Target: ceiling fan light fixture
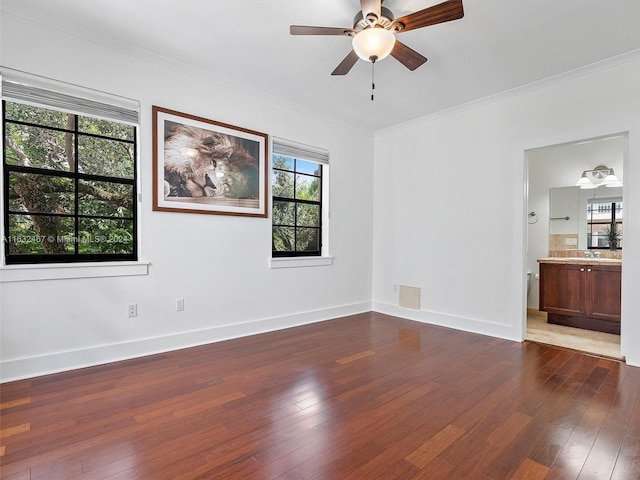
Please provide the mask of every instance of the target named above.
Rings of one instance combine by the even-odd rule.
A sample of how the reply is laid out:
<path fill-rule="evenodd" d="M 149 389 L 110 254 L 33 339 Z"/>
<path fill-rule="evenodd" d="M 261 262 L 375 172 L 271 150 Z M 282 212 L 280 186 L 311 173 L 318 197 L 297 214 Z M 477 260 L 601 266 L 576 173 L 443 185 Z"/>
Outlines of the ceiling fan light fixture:
<path fill-rule="evenodd" d="M 396 40 L 395 35 L 390 31 L 382 27 L 373 27 L 363 30 L 354 36 L 352 42 L 352 46 L 358 57 L 366 61 L 378 61 L 387 57 L 394 48 Z"/>

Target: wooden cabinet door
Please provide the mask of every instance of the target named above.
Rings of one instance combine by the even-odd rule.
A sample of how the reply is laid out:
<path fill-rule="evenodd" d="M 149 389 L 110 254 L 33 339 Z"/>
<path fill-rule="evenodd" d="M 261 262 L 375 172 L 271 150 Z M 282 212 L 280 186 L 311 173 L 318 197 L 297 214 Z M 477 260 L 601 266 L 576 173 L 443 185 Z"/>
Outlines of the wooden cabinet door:
<path fill-rule="evenodd" d="M 585 265 L 540 263 L 540 285 L 539 310 L 551 313 L 574 316 L 584 316 L 585 294 Z"/>
<path fill-rule="evenodd" d="M 590 317 L 617 322 L 620 322 L 621 312 L 621 268 L 616 266 L 599 266 L 587 266 L 586 279 L 586 301 L 585 305 L 586 315 Z"/>

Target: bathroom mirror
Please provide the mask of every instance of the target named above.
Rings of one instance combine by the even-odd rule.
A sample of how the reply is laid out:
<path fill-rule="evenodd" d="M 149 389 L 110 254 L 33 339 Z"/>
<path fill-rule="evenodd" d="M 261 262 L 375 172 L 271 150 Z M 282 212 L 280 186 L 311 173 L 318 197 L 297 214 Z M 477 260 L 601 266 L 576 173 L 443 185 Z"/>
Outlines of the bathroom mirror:
<path fill-rule="evenodd" d="M 623 212 L 622 205 L 622 187 L 603 187 L 595 189 L 581 189 L 576 186 L 549 188 L 549 250 L 586 250 L 592 248 L 608 248 L 608 241 L 605 234 L 605 229 L 610 225 L 612 217 L 621 226 Z"/>

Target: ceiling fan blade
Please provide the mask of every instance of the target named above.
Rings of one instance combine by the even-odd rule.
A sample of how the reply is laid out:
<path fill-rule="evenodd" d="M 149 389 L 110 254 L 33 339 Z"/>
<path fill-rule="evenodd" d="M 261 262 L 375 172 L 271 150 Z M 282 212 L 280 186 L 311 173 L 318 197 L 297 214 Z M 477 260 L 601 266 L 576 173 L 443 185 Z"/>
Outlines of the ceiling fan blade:
<path fill-rule="evenodd" d="M 439 4 L 413 13 L 394 20 L 391 27 L 392 32 L 395 29 L 397 33 L 446 22 L 461 19 L 464 15 L 462 0 L 448 0 Z"/>
<path fill-rule="evenodd" d="M 365 20 L 369 14 L 372 13 L 377 17 L 375 18 L 380 18 L 381 14 L 381 0 L 360 0 L 363 17 Z"/>
<path fill-rule="evenodd" d="M 394 47 L 391 53 L 392 56 L 403 64 L 407 68 L 412 71 L 416 69 L 426 62 L 428 59 L 416 51 L 396 40 Z"/>
<path fill-rule="evenodd" d="M 346 75 L 360 58 L 358 56 L 353 49 L 342 61 L 330 75 Z"/>
<path fill-rule="evenodd" d="M 294 25 L 290 25 L 290 34 L 293 35 L 348 35 L 351 33 L 355 33 L 352 28 L 330 27 L 306 26 Z"/>

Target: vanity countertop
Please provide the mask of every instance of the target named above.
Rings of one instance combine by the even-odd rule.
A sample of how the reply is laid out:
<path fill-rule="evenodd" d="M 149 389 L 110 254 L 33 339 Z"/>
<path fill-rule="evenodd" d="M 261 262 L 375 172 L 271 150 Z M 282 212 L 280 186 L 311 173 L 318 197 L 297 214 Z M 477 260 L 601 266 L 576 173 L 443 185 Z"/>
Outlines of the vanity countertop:
<path fill-rule="evenodd" d="M 571 257 L 567 258 L 561 257 L 548 257 L 546 258 L 541 258 L 537 259 L 538 264 L 539 263 L 572 264 L 589 265 L 598 265 L 621 266 L 623 261 L 620 259 L 601 258 Z"/>

